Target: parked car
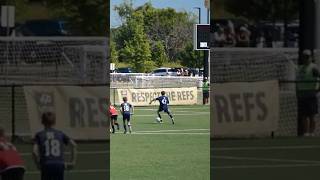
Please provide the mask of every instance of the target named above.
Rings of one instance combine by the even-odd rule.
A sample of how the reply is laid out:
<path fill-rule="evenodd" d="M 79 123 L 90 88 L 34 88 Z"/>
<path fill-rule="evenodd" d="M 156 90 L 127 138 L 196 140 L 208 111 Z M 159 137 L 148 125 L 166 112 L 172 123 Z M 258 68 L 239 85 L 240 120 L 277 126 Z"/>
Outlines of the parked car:
<path fill-rule="evenodd" d="M 177 76 L 177 70 L 173 68 L 159 68 L 155 70 L 150 74 L 153 76 Z"/>
<path fill-rule="evenodd" d="M 123 68 L 118 68 L 114 71 L 117 73 L 136 73 L 131 69 L 133 68 L 127 67 Z"/>
<path fill-rule="evenodd" d="M 66 22 L 61 20 L 31 20 L 27 21 L 16 28 L 16 35 L 19 36 L 65 36 L 70 34 L 66 26 Z"/>

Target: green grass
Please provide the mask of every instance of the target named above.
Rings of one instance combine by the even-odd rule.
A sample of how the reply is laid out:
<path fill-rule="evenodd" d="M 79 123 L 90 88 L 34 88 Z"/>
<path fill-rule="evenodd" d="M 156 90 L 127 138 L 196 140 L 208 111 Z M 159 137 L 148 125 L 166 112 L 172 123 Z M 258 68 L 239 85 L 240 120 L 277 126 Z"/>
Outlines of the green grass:
<path fill-rule="evenodd" d="M 75 170 L 67 171 L 65 173 L 65 180 L 86 180 L 91 179 L 98 180 L 107 179 L 109 176 L 109 153 L 108 149 L 109 143 L 105 142 L 95 143 L 78 143 L 78 150 L 79 152 L 78 157 L 78 161 L 74 169 Z M 40 180 L 40 172 L 36 168 L 32 160 L 31 154 L 32 146 L 29 144 L 16 144 L 17 148 L 21 153 L 27 169 L 25 176 L 25 180 Z"/>
<path fill-rule="evenodd" d="M 155 123 L 156 113 L 156 107 L 144 107 L 135 109 L 135 114 L 132 121 L 134 133 L 130 134 L 123 134 L 122 130 L 118 133 L 111 135 L 111 157 L 110 168 L 112 180 L 123 180 L 127 179 L 134 180 L 148 180 L 152 179 L 159 180 L 193 180 L 197 179 L 202 180 L 210 180 L 210 152 L 209 121 L 209 106 L 175 106 L 170 108 L 175 116 L 176 125 L 172 125 L 170 120 L 166 114 L 162 113 L 164 124 Z M 121 115 L 118 120 L 122 126 Z"/>
<path fill-rule="evenodd" d="M 314 179 L 318 177 L 320 165 L 320 157 L 319 153 L 320 151 L 319 138 L 281 138 L 277 139 L 267 139 L 245 140 L 211 140 L 211 169 L 212 179 L 223 180 L 232 180 L 236 179 L 255 180 L 257 179 L 262 180 L 288 180 Z"/>

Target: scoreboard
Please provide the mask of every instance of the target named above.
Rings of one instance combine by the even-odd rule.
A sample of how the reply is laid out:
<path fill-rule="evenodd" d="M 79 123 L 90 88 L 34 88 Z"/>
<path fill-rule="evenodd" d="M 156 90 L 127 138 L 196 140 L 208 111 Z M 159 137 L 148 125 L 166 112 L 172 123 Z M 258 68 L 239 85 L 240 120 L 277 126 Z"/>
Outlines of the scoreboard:
<path fill-rule="evenodd" d="M 210 25 L 208 24 L 195 24 L 194 27 L 194 50 L 210 50 Z"/>

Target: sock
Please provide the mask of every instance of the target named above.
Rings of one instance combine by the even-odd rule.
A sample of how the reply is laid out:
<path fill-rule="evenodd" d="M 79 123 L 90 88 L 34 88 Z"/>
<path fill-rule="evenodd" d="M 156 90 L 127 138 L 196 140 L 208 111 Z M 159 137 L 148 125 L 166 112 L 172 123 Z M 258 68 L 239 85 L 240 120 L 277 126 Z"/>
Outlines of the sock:
<path fill-rule="evenodd" d="M 116 132 L 115 131 L 114 125 L 112 125 L 112 133 Z"/>

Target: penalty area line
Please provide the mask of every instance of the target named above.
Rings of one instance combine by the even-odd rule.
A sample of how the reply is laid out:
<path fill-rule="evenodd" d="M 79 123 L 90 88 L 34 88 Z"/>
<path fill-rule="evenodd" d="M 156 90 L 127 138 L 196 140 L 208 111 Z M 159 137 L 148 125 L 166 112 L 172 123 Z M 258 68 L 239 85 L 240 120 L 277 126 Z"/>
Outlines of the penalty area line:
<path fill-rule="evenodd" d="M 75 170 L 65 171 L 65 173 L 78 173 L 76 174 L 81 173 L 105 173 L 110 171 L 107 169 L 89 169 L 87 170 Z M 26 174 L 31 175 L 36 175 L 40 174 L 40 171 L 27 171 Z"/>
<path fill-rule="evenodd" d="M 173 113 L 173 116 L 192 116 L 207 115 L 211 113 L 209 112 L 205 112 L 199 113 L 201 112 L 194 112 L 196 113 L 188 114 L 177 114 Z M 154 115 L 133 115 L 133 117 L 152 117 L 156 116 L 156 114 Z"/>
<path fill-rule="evenodd" d="M 211 169 L 246 169 L 263 168 L 287 168 L 304 167 L 319 167 L 320 165 L 320 164 L 279 164 L 275 165 L 240 165 L 222 166 L 211 166 Z"/>
<path fill-rule="evenodd" d="M 248 150 L 281 150 L 298 149 L 316 149 L 320 148 L 320 146 L 318 145 L 311 145 L 305 146 L 301 145 L 303 146 L 278 146 L 260 147 L 220 147 L 212 148 L 211 151 L 231 151 Z"/>

